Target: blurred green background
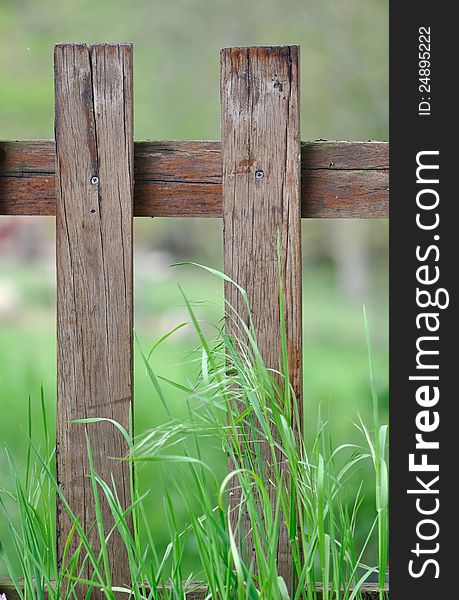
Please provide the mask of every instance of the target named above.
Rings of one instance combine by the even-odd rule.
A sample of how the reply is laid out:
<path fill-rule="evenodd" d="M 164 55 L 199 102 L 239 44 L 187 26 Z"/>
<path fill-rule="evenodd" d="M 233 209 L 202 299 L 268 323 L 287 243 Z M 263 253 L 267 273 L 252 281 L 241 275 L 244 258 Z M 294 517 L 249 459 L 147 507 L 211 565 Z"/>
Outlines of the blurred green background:
<path fill-rule="evenodd" d="M 301 45 L 302 139 L 388 139 L 388 2 L 384 0 L 263 0 L 193 0 L 134 0 L 130 3 L 119 0 L 0 0 L 0 139 L 52 138 L 53 134 L 53 43 L 69 41 L 129 41 L 134 42 L 135 139 L 219 139 L 219 48 L 223 46 L 296 43 Z M 367 417 L 370 404 L 362 305 L 367 305 L 374 347 L 376 374 L 383 415 L 387 417 L 388 352 L 387 221 L 303 221 L 304 301 L 304 376 L 306 425 L 312 427 L 319 402 L 329 414 L 337 442 L 356 440 L 354 421 L 358 412 Z M 13 450 L 19 463 L 24 460 L 28 396 L 37 415 L 40 383 L 44 385 L 50 419 L 55 417 L 55 327 L 54 222 L 47 218 L 1 218 L 0 226 L 0 439 Z M 194 219 L 135 219 L 135 330 L 144 349 L 186 317 L 177 281 L 193 301 L 205 303 L 199 307 L 200 318 L 217 324 L 222 315 L 222 291 L 219 281 L 191 267 L 169 268 L 177 260 L 195 260 L 217 268 L 222 268 L 222 222 Z M 161 375 L 173 379 L 193 378 L 197 370 L 188 357 L 197 340 L 186 327 L 154 353 L 153 366 Z M 136 431 L 145 431 L 166 419 L 137 356 L 135 364 Z M 154 469 L 142 470 L 141 487 L 151 489 L 148 501 L 149 513 L 159 544 L 168 541 L 162 510 L 162 490 Z M 183 397 L 171 388 L 168 399 L 178 415 L 183 409 Z M 4 452 L 0 452 L 0 487 L 8 485 L 8 470 Z M 224 458 L 212 449 L 207 459 L 223 474 Z M 363 537 L 369 524 L 368 509 L 357 535 Z M 5 521 L 0 515 L 0 539 L 4 539 Z M 188 559 L 190 569 L 196 566 L 192 547 Z M 367 488 L 368 506 L 372 504 L 372 489 Z"/>

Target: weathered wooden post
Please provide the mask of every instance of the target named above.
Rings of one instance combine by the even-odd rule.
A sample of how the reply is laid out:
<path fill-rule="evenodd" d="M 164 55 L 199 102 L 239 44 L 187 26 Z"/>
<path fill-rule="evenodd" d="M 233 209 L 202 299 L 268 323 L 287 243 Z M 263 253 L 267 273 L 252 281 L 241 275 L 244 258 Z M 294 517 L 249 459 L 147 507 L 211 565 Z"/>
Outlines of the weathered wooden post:
<path fill-rule="evenodd" d="M 278 369 L 281 349 L 277 236 L 280 236 L 281 258 L 281 277 L 283 282 L 289 370 L 292 385 L 296 395 L 301 416 L 302 404 L 302 300 L 301 275 L 301 217 L 299 91 L 299 46 L 278 46 L 278 47 L 223 48 L 221 55 L 222 144 L 223 178 L 224 272 L 246 290 L 249 297 L 259 347 L 267 367 Z M 282 526 L 278 548 L 277 570 L 289 587 L 292 581 L 292 557 L 286 528 Z M 246 314 L 244 301 L 235 287 L 227 284 L 225 291 L 226 298 L 242 317 Z M 240 504 L 240 493 L 235 489 L 230 497 L 230 504 L 234 508 Z M 270 452 L 267 447 L 262 456 L 269 473 Z M 271 490 L 274 511 L 276 490 Z"/>
<path fill-rule="evenodd" d="M 94 417 L 115 419 L 128 430 L 131 425 L 133 379 L 132 368 L 133 283 L 132 271 L 133 164 L 132 47 L 128 44 L 74 45 L 66 44 L 55 47 L 55 85 L 57 276 L 57 381 L 57 475 L 59 484 L 75 514 L 98 548 L 93 495 L 89 478 L 85 432 L 89 435 L 96 471 L 109 484 L 113 478 L 120 498 L 125 506 L 130 503 L 130 465 L 113 459 L 127 454 L 126 443 L 117 429 L 108 423 L 92 425 L 73 424 L 71 420 Z M 113 585 L 130 585 L 130 578 L 125 551 L 120 537 L 116 533 L 109 542 L 110 553 L 109 560 Z M 57 507 L 58 554 L 61 559 L 71 523 L 62 506 Z M 106 535 L 114 523 L 108 504 L 101 493 L 102 511 Z"/>

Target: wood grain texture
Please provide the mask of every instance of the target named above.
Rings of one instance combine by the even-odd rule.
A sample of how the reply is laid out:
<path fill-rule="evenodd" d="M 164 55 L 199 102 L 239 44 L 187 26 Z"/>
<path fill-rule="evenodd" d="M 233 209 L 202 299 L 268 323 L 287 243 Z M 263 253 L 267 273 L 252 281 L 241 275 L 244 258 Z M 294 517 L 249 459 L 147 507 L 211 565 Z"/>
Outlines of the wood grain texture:
<path fill-rule="evenodd" d="M 59 484 L 75 514 L 80 518 L 87 532 L 93 527 L 95 518 L 93 496 L 89 479 L 85 432 L 89 435 L 96 471 L 110 486 L 113 478 L 120 499 L 125 508 L 130 502 L 130 471 L 128 462 L 113 460 L 127 454 L 127 443 L 113 425 L 107 423 L 87 425 L 71 423 L 76 419 L 96 417 L 114 419 L 129 431 L 132 411 L 132 336 L 133 314 L 132 289 L 133 128 L 132 117 L 132 49 L 130 45 L 58 45 L 55 49 L 55 96 L 57 239 L 57 338 L 58 361 L 57 434 L 57 476 Z M 112 584 L 129 585 L 130 579 L 125 550 L 117 534 L 109 543 Z M 58 505 L 58 552 L 61 557 L 71 523 L 62 507 Z M 102 509 L 106 534 L 110 531 L 113 521 L 108 505 L 102 497 Z M 97 535 L 94 530 L 90 536 L 97 548 Z"/>
<path fill-rule="evenodd" d="M 302 143 L 302 218 L 387 218 L 389 198 L 389 148 L 386 142 L 336 142 L 315 141 Z M 222 217 L 222 174 L 220 142 L 192 141 L 165 141 L 161 142 L 135 142 L 134 149 L 135 181 L 134 216 L 163 216 Z M 49 141 L 28 141 L 24 142 L 0 142 L 0 214 L 23 215 L 55 215 L 54 143 Z"/>
<path fill-rule="evenodd" d="M 223 178 L 224 272 L 247 291 L 259 348 L 266 365 L 279 370 L 281 350 L 277 235 L 280 239 L 281 277 L 283 281 L 289 370 L 291 382 L 302 414 L 302 325 L 301 244 L 300 145 L 299 110 L 299 48 L 295 46 L 272 47 L 230 48 L 221 51 L 222 146 Z M 281 526 L 276 567 L 289 588 L 292 579 L 290 547 L 286 526 Z M 225 284 L 225 298 L 243 319 L 248 320 L 244 301 L 236 286 Z M 229 501 L 236 519 L 240 502 L 240 490 L 233 490 Z M 267 446 L 262 452 L 266 478 L 270 473 L 271 452 Z M 277 491 L 269 488 L 274 511 Z M 250 524 L 246 515 L 243 535 L 250 531 Z M 237 336 L 237 331 L 229 319 L 228 326 Z"/>
<path fill-rule="evenodd" d="M 5 593 L 7 597 L 7 600 L 18 600 L 22 597 L 17 592 L 13 584 L 9 579 L 0 577 L 0 594 Z M 361 589 L 362 600 L 378 600 L 380 598 L 376 584 L 364 584 Z M 201 587 L 195 591 L 187 593 L 186 600 L 204 600 L 207 596 L 207 587 Z M 316 587 L 316 600 L 322 600 L 323 596 L 323 587 L 319 583 Z M 389 588 L 386 589 L 386 595 L 389 591 Z M 354 588 L 351 588 L 351 593 Z"/>

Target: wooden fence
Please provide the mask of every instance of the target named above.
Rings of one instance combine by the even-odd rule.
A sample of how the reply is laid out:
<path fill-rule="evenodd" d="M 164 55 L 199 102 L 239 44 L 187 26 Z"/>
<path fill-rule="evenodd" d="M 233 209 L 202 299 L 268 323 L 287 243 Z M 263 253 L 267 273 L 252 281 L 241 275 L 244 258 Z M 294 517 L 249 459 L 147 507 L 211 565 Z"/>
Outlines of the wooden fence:
<path fill-rule="evenodd" d="M 302 371 L 302 327 L 301 218 L 388 218 L 388 145 L 377 142 L 300 142 L 299 53 L 298 46 L 230 48 L 221 51 L 222 142 L 133 142 L 132 47 L 128 44 L 64 44 L 55 47 L 55 141 L 0 142 L 0 215 L 56 215 L 57 298 L 57 476 L 60 487 L 86 528 L 95 520 L 86 454 L 85 428 L 69 422 L 79 418 L 110 417 L 129 429 L 133 410 L 132 331 L 133 317 L 132 216 L 205 217 L 224 218 L 224 271 L 246 289 L 250 297 L 260 349 L 269 367 L 278 367 L 279 317 L 276 233 L 280 235 L 289 363 L 292 382 L 301 407 Z M 108 459 L 126 454 L 125 441 L 110 424 L 87 428 L 99 474 L 105 479 L 115 476 L 124 505 L 129 504 L 129 463 Z M 110 558 L 114 583 L 124 584 L 130 580 L 120 538 L 112 539 Z M 61 556 L 71 523 L 59 505 L 57 509 L 58 552 Z M 291 565 L 287 540 L 281 539 L 278 551 L 278 570 L 288 582 Z M 229 286 L 225 291 L 228 301 L 242 310 L 238 297 Z M 102 507 L 107 528 L 111 521 L 109 506 Z M 369 585 L 368 598 L 377 594 Z"/>

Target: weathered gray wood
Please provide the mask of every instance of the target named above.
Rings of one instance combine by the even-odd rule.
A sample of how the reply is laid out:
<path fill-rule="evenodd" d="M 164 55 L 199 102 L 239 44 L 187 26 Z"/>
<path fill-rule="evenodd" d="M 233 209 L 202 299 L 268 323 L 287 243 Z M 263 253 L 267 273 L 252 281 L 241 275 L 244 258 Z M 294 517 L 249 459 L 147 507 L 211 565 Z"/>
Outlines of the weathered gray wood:
<path fill-rule="evenodd" d="M 6 578 L 0 578 L 0 593 L 5 593 L 7 596 L 7 600 L 19 600 L 20 596 L 16 591 L 11 581 Z M 362 600 L 379 600 L 380 596 L 376 584 L 364 584 L 361 589 Z M 207 596 L 207 587 L 201 587 L 194 592 L 187 593 L 187 600 L 204 600 Z M 316 587 L 316 600 L 322 600 L 323 596 L 323 587 L 319 583 Z M 388 588 L 384 592 L 388 594 Z"/>
<path fill-rule="evenodd" d="M 81 520 L 87 532 L 93 527 L 95 518 L 94 500 L 89 479 L 85 432 L 89 434 L 96 472 L 110 484 L 113 477 L 121 503 L 126 507 L 130 501 L 130 468 L 128 463 L 112 459 L 127 455 L 127 445 L 118 430 L 108 423 L 88 425 L 74 424 L 71 420 L 94 417 L 114 419 L 129 431 L 132 411 L 132 336 L 133 314 L 132 290 L 133 138 L 132 105 L 132 47 L 127 44 L 85 46 L 81 45 L 56 45 L 55 53 L 56 208 L 57 216 L 57 321 L 58 392 L 57 403 L 57 476 L 59 484 L 73 511 Z M 129 586 L 130 580 L 125 551 L 118 534 L 109 543 L 112 584 Z M 57 523 L 58 552 L 61 557 L 71 522 L 59 503 Z M 106 534 L 110 531 L 113 521 L 108 505 L 102 497 L 102 509 Z M 97 548 L 97 534 L 94 530 L 90 536 Z"/>
<path fill-rule="evenodd" d="M 279 369 L 281 346 L 279 303 L 279 282 L 277 248 L 277 236 L 280 235 L 281 257 L 281 274 L 284 292 L 289 371 L 301 414 L 302 399 L 301 213 L 300 172 L 299 81 L 299 48 L 295 46 L 273 47 L 229 48 L 221 51 L 221 65 L 224 253 L 224 272 L 245 289 L 249 297 L 259 348 L 268 367 Z M 278 550 L 277 569 L 289 588 L 292 579 L 290 547 L 286 528 L 282 526 Z M 235 287 L 228 284 L 225 288 L 226 299 L 243 318 L 247 318 L 244 301 Z M 229 500 L 232 507 L 239 505 L 239 492 L 234 490 Z M 266 448 L 263 457 L 268 474 L 271 458 L 270 449 Z M 276 491 L 270 488 L 274 504 Z"/>
<path fill-rule="evenodd" d="M 313 141 L 302 143 L 302 217 L 307 218 L 388 218 L 389 160 L 388 144 L 384 142 L 339 142 Z M 191 141 L 160 141 L 156 142 L 136 142 L 134 146 L 135 181 L 134 216 L 222 217 L 221 142 Z M 54 177 L 54 143 L 47 141 L 27 141 L 23 142 L 0 142 L 0 214 L 23 215 L 55 215 Z"/>

